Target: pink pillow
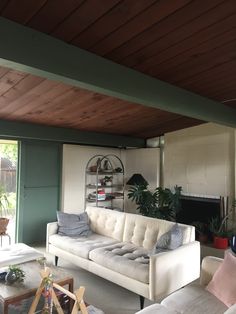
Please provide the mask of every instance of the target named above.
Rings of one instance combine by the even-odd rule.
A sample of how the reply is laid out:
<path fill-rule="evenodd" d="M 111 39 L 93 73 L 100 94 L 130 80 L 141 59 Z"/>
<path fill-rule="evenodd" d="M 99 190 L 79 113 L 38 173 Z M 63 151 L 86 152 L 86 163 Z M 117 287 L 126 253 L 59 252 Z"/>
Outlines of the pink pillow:
<path fill-rule="evenodd" d="M 231 254 L 230 251 L 227 251 L 224 260 L 217 270 L 213 276 L 212 280 L 211 280 L 206 288 L 209 292 L 216 296 L 219 300 L 229 307 L 236 303 L 236 257 Z"/>

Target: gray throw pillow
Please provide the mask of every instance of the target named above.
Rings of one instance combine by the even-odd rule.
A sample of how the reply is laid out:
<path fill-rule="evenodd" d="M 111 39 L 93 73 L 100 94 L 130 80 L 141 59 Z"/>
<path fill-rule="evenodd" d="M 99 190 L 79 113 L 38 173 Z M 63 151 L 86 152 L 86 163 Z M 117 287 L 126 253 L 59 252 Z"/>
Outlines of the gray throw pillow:
<path fill-rule="evenodd" d="M 58 228 L 58 234 L 72 237 L 85 236 L 87 236 L 92 233 L 89 225 L 89 221 L 88 216 L 86 212 L 79 214 L 72 214 L 64 213 L 59 211 L 57 212 Z"/>
<path fill-rule="evenodd" d="M 159 238 L 152 251 L 152 254 L 155 254 L 161 252 L 175 249 L 182 245 L 183 241 L 183 234 L 182 229 L 178 226 L 177 222 L 169 231 L 165 233 Z"/>

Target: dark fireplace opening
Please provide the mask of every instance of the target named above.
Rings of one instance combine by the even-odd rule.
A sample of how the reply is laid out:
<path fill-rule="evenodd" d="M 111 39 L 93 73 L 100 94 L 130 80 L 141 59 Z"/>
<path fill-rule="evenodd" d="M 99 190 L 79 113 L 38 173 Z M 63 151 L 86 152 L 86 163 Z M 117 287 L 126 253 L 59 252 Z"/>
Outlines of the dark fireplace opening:
<path fill-rule="evenodd" d="M 218 198 L 199 197 L 193 196 L 188 196 L 182 195 L 181 198 L 181 209 L 177 215 L 177 221 L 181 223 L 190 224 L 195 221 L 199 221 L 205 223 L 209 223 L 209 222 L 213 217 L 217 217 L 220 218 L 221 208 L 221 202 L 220 197 Z"/>
<path fill-rule="evenodd" d="M 195 223 L 195 222 L 199 222 L 203 223 L 206 227 L 206 233 L 211 236 L 209 229 L 209 223 L 214 216 L 220 218 L 221 212 L 221 201 L 220 197 L 218 198 L 202 197 L 193 196 L 189 196 L 181 195 L 181 209 L 177 215 L 177 222 L 191 225 Z M 196 231 L 196 238 L 199 239 L 199 235 Z"/>

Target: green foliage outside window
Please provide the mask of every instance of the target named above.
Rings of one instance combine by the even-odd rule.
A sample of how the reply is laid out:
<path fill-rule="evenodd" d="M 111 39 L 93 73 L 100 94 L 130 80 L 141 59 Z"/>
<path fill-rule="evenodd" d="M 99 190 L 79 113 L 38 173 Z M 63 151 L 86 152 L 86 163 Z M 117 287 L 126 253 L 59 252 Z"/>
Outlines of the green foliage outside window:
<path fill-rule="evenodd" d="M 5 144 L 1 144 L 1 153 L 2 157 L 8 158 L 13 164 L 15 166 L 17 165 L 18 151 L 18 149 L 17 144 L 13 143 L 14 144 L 3 143 Z"/>

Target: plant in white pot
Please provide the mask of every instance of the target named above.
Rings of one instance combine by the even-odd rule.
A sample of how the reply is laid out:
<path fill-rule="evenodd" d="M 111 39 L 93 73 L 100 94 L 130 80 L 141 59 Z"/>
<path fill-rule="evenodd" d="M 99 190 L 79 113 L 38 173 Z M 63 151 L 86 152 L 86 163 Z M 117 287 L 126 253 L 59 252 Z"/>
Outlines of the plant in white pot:
<path fill-rule="evenodd" d="M 112 184 L 113 177 L 111 176 L 105 176 L 104 179 L 105 185 L 109 186 L 113 185 Z"/>
<path fill-rule="evenodd" d="M 1 185 L 0 188 L 0 234 L 5 234 L 6 232 L 7 226 L 9 222 L 8 216 L 9 214 L 8 208 L 9 206 L 9 202 L 5 190 Z"/>

